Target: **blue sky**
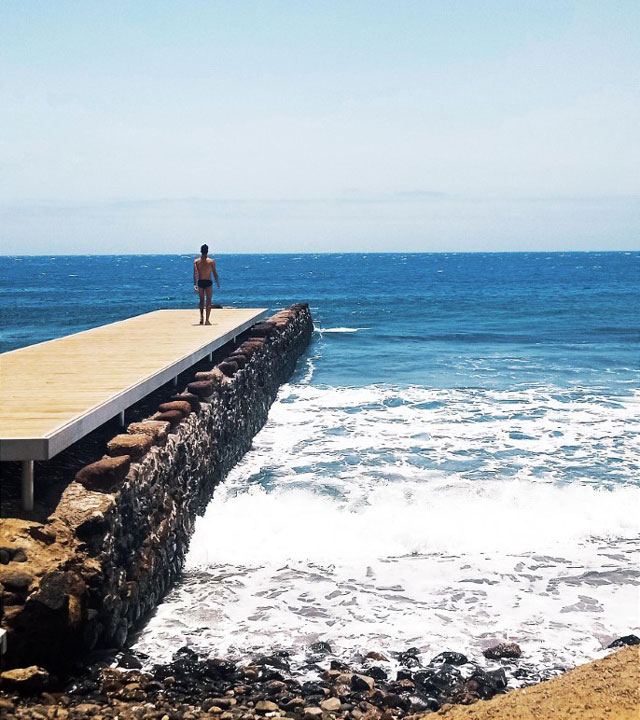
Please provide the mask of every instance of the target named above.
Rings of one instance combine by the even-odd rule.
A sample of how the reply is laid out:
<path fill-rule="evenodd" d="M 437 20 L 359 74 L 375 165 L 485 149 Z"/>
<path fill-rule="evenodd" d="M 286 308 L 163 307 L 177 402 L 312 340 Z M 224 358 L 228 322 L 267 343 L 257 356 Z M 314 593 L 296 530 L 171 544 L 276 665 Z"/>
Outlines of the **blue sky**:
<path fill-rule="evenodd" d="M 409 1 L 171 2 L 85 2 L 1 0 L 0 7 L 0 233 L 3 253 L 186 252 L 206 241 L 219 252 L 633 249 L 639 243 L 640 201 L 640 3 L 612 0 L 573 2 Z"/>

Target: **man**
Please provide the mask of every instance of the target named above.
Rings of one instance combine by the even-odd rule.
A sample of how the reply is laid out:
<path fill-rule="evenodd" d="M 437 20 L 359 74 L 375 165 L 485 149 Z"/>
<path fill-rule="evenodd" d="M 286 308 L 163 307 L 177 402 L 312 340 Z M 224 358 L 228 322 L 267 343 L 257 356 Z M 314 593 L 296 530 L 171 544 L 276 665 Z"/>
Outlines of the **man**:
<path fill-rule="evenodd" d="M 208 245 L 203 244 L 200 250 L 202 256 L 194 261 L 194 290 L 199 293 L 200 324 L 211 325 L 210 320 L 212 293 L 212 287 L 213 285 L 211 277 L 212 273 L 219 290 L 220 287 L 219 279 L 217 274 L 215 261 L 208 257 Z M 206 297 L 206 323 L 204 317 L 204 313 L 205 295 Z"/>

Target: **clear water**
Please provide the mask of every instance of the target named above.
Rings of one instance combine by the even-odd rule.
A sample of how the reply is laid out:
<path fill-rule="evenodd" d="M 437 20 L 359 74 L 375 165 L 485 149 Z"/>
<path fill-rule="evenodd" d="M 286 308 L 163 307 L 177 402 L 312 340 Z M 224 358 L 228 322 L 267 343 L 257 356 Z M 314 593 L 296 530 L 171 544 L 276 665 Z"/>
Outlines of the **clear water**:
<path fill-rule="evenodd" d="M 237 656 L 284 647 L 302 659 L 310 642 L 325 639 L 347 660 L 359 651 L 421 648 L 425 653 L 454 648 L 475 657 L 496 639 L 519 641 L 529 662 L 547 667 L 572 665 L 597 656 L 613 637 L 640 630 L 640 363 L 640 253 L 227 256 L 218 259 L 223 289 L 217 299 L 223 303 L 274 308 L 308 299 L 318 330 L 292 381 L 284 387 L 251 451 L 218 489 L 192 540 L 183 582 L 171 592 L 137 640 L 137 647 L 160 661 L 186 642 L 209 652 Z M 161 307 L 193 306 L 190 259 L 175 255 L 81 258 L 1 258 L 4 350 Z"/>

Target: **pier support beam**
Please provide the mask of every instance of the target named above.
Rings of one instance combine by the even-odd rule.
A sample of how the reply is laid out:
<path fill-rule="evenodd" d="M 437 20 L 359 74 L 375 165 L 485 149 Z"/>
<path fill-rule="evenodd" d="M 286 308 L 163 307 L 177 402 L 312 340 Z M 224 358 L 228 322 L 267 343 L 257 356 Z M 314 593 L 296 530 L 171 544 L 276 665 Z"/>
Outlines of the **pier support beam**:
<path fill-rule="evenodd" d="M 22 463 L 21 489 L 22 493 L 22 508 L 27 511 L 32 511 L 34 507 L 34 460 L 23 460 Z"/>
<path fill-rule="evenodd" d="M 175 376 L 172 381 L 172 386 L 175 388 L 177 388 L 178 384 L 178 376 Z"/>
<path fill-rule="evenodd" d="M 213 362 L 213 352 L 211 352 L 208 357 L 208 361 L 211 362 Z"/>
<path fill-rule="evenodd" d="M 125 410 L 121 410 L 118 415 L 120 427 L 124 428 L 126 423 L 125 416 Z"/>

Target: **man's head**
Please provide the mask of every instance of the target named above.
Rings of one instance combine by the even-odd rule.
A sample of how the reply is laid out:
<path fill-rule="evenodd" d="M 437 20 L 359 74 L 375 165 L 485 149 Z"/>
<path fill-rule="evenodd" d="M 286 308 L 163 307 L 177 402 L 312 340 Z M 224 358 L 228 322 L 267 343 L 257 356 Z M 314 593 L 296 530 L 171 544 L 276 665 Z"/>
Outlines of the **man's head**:
<path fill-rule="evenodd" d="M 208 251 L 209 249 L 207 244 L 203 244 L 200 249 L 201 254 L 204 256 L 208 254 Z"/>

